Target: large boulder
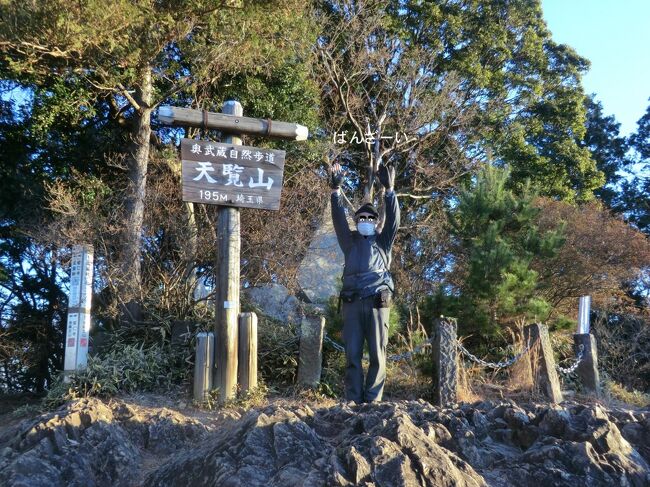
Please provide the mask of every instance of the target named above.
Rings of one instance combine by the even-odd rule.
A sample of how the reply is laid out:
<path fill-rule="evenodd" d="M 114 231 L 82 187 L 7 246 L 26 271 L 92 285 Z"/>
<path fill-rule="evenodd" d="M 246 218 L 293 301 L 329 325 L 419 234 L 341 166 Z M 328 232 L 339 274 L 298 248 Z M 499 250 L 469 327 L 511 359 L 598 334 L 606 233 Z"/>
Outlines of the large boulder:
<path fill-rule="evenodd" d="M 244 289 L 243 292 L 246 298 L 265 315 L 269 317 L 284 323 L 301 323 L 300 301 L 295 296 L 291 295 L 286 287 L 279 284 L 272 283 Z"/>
<path fill-rule="evenodd" d="M 306 298 L 313 304 L 325 304 L 330 297 L 338 294 L 341 282 L 340 278 L 342 274 L 344 265 L 344 257 L 337 240 L 334 230 L 331 217 L 331 205 L 329 201 L 321 219 L 320 226 L 314 235 L 307 252 L 298 270 L 297 277 L 299 285 Z"/>
<path fill-rule="evenodd" d="M 349 407 L 345 404 L 313 412 L 307 405 L 291 409 L 280 406 L 271 406 L 261 411 L 252 411 L 239 422 L 228 429 L 223 429 L 200 449 L 188 453 L 159 469 L 147 478 L 144 485 L 150 487 L 194 485 L 198 487 L 215 485 L 232 486 L 334 486 L 371 485 L 390 487 L 416 485 L 465 486 L 486 486 L 485 482 L 466 461 L 438 444 L 439 438 L 432 432 L 415 426 L 404 407 L 394 404 L 386 404 Z"/>
<path fill-rule="evenodd" d="M 325 476 L 316 462 L 328 450 L 328 446 L 300 417 L 312 413 L 306 408 L 293 411 L 273 407 L 260 411 L 252 411 L 230 427 L 221 429 L 200 448 L 187 452 L 157 470 L 146 479 L 144 486 L 219 486 L 267 486 L 324 485 Z"/>

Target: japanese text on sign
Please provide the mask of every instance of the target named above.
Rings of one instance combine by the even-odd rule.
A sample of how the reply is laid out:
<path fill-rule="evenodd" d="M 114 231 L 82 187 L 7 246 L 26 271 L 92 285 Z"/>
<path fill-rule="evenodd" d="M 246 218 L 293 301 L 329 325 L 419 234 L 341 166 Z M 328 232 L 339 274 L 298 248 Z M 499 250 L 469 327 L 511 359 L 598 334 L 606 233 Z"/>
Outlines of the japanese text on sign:
<path fill-rule="evenodd" d="M 244 168 L 235 164 L 221 164 L 222 170 L 220 174 L 224 177 L 223 181 L 225 186 L 243 187 L 244 185 L 240 178 Z M 209 174 L 215 172 L 215 168 L 211 162 L 198 162 L 198 167 L 195 168 L 198 173 L 196 177 L 192 178 L 193 181 L 198 181 L 204 179 L 209 183 L 214 184 L 218 184 L 219 180 Z M 257 180 L 255 181 L 251 176 L 247 185 L 250 188 L 255 188 L 262 187 L 269 191 L 274 183 L 273 179 L 269 177 L 265 180 L 263 169 L 257 167 Z"/>
<path fill-rule="evenodd" d="M 283 151 L 188 139 L 182 139 L 181 148 L 183 187 L 183 200 L 203 203 L 266 209 L 279 209 L 279 204 L 282 182 L 285 152 Z"/>
<path fill-rule="evenodd" d="M 70 284 L 69 305 L 66 326 L 64 371 L 68 374 L 86 366 L 91 320 L 91 305 L 93 270 L 93 250 L 91 246 L 74 245 L 72 253 L 70 277 Z M 66 380 L 70 379 L 66 375 Z"/>

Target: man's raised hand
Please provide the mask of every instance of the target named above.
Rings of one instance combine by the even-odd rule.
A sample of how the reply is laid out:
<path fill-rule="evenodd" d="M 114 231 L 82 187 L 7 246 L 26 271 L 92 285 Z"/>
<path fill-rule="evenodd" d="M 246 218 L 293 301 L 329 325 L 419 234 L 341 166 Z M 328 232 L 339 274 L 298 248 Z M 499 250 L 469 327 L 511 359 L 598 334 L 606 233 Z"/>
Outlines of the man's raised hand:
<path fill-rule="evenodd" d="M 392 166 L 389 167 L 385 164 L 381 164 L 378 170 L 378 178 L 383 187 L 387 190 L 391 190 L 394 186 L 395 174 L 395 168 Z"/>
<path fill-rule="evenodd" d="M 329 180 L 330 186 L 333 190 L 339 190 L 343 182 L 344 177 L 344 173 L 339 163 L 334 163 L 331 168 L 330 176 Z"/>

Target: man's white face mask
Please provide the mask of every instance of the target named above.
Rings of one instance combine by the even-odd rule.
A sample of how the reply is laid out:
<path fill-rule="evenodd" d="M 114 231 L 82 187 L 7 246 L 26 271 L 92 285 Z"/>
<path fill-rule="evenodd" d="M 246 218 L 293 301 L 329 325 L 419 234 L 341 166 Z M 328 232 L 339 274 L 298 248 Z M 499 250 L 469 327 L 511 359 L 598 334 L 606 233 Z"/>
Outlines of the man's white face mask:
<path fill-rule="evenodd" d="M 368 236 L 374 235 L 375 233 L 375 223 L 371 222 L 358 222 L 357 225 L 357 229 L 361 235 Z"/>

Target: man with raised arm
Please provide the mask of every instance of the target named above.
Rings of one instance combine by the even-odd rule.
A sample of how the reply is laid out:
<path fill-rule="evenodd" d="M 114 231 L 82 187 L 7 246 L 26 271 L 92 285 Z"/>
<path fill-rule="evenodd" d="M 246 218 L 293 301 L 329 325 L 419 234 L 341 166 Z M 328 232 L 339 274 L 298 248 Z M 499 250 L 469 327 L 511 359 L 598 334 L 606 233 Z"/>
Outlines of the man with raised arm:
<path fill-rule="evenodd" d="M 332 218 L 338 242 L 345 256 L 345 263 L 341 296 L 343 324 L 343 336 L 346 352 L 345 397 L 347 401 L 364 402 L 376 402 L 382 399 L 385 377 L 386 350 L 388 339 L 389 312 L 394 286 L 389 270 L 391 259 L 391 251 L 400 222 L 399 205 L 393 189 L 395 174 L 394 168 L 381 165 L 378 172 L 379 181 L 385 187 L 385 222 L 381 231 L 377 233 L 378 210 L 370 203 L 362 205 L 355 213 L 356 230 L 351 231 L 346 217 L 340 188 L 343 181 L 343 172 L 339 163 L 333 165 L 330 178 Z M 369 356 L 369 365 L 364 385 L 362 362 L 364 341 L 368 342 Z"/>

